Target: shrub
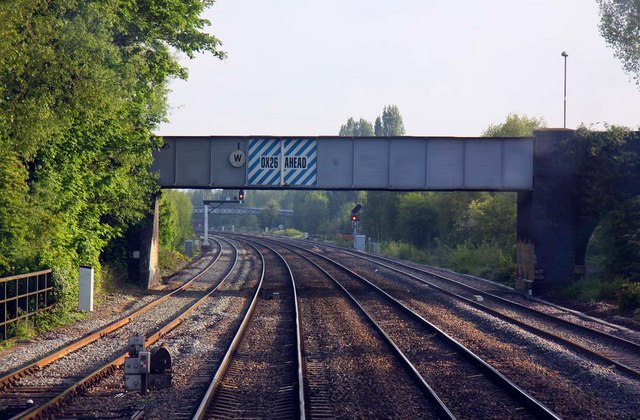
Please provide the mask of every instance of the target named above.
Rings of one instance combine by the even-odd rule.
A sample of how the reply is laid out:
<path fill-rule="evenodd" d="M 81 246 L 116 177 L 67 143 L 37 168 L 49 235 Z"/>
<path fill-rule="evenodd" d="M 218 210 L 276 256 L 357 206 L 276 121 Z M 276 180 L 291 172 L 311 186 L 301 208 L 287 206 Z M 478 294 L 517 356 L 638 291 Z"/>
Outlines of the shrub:
<path fill-rule="evenodd" d="M 289 229 L 286 229 L 274 232 L 275 234 L 293 238 L 298 239 L 302 239 L 304 236 L 303 232 L 296 229 L 291 228 L 287 228 Z"/>
<path fill-rule="evenodd" d="M 432 261 L 427 252 L 417 250 L 413 245 L 400 242 L 387 242 L 383 244 L 381 251 L 382 255 L 384 255 L 401 259 L 415 262 L 423 264 L 428 264 Z"/>
<path fill-rule="evenodd" d="M 161 248 L 159 252 L 159 268 L 163 276 L 164 275 L 175 272 L 188 262 L 190 259 L 182 254 L 176 251 L 164 248 Z"/>
<path fill-rule="evenodd" d="M 559 292 L 559 295 L 564 298 L 573 299 L 583 302 L 592 302 L 599 298 L 603 295 L 604 285 L 608 283 L 602 281 L 601 277 L 595 276 L 590 276 L 576 281 L 570 284 Z"/>
<path fill-rule="evenodd" d="M 631 282 L 623 285 L 619 290 L 617 296 L 617 301 L 619 308 L 622 312 L 633 312 L 640 308 L 640 283 L 631 283 Z"/>
<path fill-rule="evenodd" d="M 33 319 L 26 319 L 21 319 L 10 325 L 8 335 L 10 337 L 14 337 L 20 340 L 27 340 L 32 338 L 37 334 L 33 325 Z"/>
<path fill-rule="evenodd" d="M 516 265 L 512 256 L 507 255 L 498 247 L 493 245 L 485 244 L 478 246 L 472 246 L 468 244 L 460 244 L 453 250 L 449 256 L 447 266 L 456 271 L 473 275 L 505 283 L 513 279 L 515 273 Z"/>

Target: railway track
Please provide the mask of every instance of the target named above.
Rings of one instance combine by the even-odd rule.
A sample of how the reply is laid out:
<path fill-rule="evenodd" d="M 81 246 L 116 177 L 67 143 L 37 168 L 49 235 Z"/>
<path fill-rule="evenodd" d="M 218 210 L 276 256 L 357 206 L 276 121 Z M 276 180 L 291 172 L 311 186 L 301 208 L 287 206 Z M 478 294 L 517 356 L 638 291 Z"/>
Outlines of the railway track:
<path fill-rule="evenodd" d="M 365 279 L 328 257 L 309 251 L 301 251 L 279 242 L 268 241 L 284 248 L 283 255 L 288 256 L 292 265 L 294 258 L 307 260 L 335 282 L 385 338 L 396 354 L 430 400 L 439 417 L 453 417 L 473 410 L 475 415 L 483 417 L 497 416 L 543 418 L 559 418 L 554 413 L 466 348 L 422 317 Z"/>
<path fill-rule="evenodd" d="M 303 335 L 303 360 L 307 416 L 313 418 L 437 418 L 441 416 L 425 396 L 425 388 L 416 383 L 416 375 L 406 366 L 405 361 L 395 355 L 394 350 L 367 317 L 328 276 L 314 265 L 285 249 L 279 249 L 295 277 L 297 285 Z"/>
<path fill-rule="evenodd" d="M 238 246 L 240 259 L 236 268 L 227 276 L 214 293 L 207 297 L 198 308 L 185 317 L 179 327 L 163 335 L 163 345 L 171 352 L 173 363 L 173 379 L 171 388 L 150 391 L 149 395 L 144 397 L 135 392 L 119 393 L 122 388 L 122 376 L 114 375 L 91 389 L 91 392 L 77 399 L 66 409 L 86 413 L 91 413 L 92 417 L 104 418 L 115 412 L 139 412 L 143 418 L 169 418 L 175 420 L 192 418 L 216 371 L 222 362 L 226 350 L 232 341 L 253 298 L 260 280 L 259 274 L 262 270 L 262 264 L 256 250 L 239 242 Z"/>
<path fill-rule="evenodd" d="M 156 300 L 133 313 L 27 366 L 4 376 L 0 379 L 3 389 L 0 399 L 0 418 L 37 418 L 58 415 L 73 396 L 89 388 L 106 376 L 113 374 L 124 361 L 127 338 L 132 335 L 147 335 L 147 345 L 151 345 L 163 335 L 177 326 L 185 316 L 195 309 L 223 280 L 215 284 L 207 276 L 214 264 L 227 256 L 228 272 L 232 270 L 237 260 L 237 251 L 235 247 L 224 253 L 219 243 L 220 251 L 210 264 L 197 275 L 172 292 Z"/>
<path fill-rule="evenodd" d="M 216 266 L 225 265 L 226 274 L 213 291 L 210 280 L 192 283 L 188 291 L 174 297 L 174 320 L 155 323 L 143 321 L 135 328 L 133 321 L 97 340 L 113 351 L 106 363 L 91 362 L 79 351 L 63 358 L 87 366 L 74 371 L 49 363 L 34 376 L 16 377 L 6 381 L 0 399 L 0 411 L 6 395 L 17 397 L 11 411 L 0 412 L 0 418 L 234 418 L 352 418 L 373 417 L 432 418 L 475 417 L 544 418 L 572 417 L 571 412 L 601 417 L 607 408 L 578 410 L 561 405 L 545 390 L 528 382 L 528 373 L 518 372 L 493 355 L 464 348 L 469 338 L 462 332 L 462 340 L 454 340 L 428 318 L 431 310 L 424 310 L 437 301 L 450 306 L 451 313 L 481 312 L 558 344 L 562 342 L 536 330 L 539 324 L 556 322 L 542 315 L 537 322 L 527 322 L 528 315 L 492 297 L 491 287 L 471 289 L 472 280 L 464 281 L 464 287 L 434 279 L 420 268 L 353 252 L 346 254 L 320 244 L 231 235 L 223 235 L 233 241 L 222 240 Z M 151 346 L 162 337 L 175 355 L 174 386 L 145 399 L 133 393 L 122 393 L 122 377 L 118 357 L 129 335 L 147 335 L 147 346 Z M 584 337 L 590 346 L 600 347 L 601 336 Z M 615 366 L 615 370 L 635 379 L 634 373 Z M 239 243 L 233 259 L 229 252 L 232 242 Z M 547 407 L 538 401 L 542 394 L 545 402 L 554 401 Z M 612 365 L 603 359 L 599 362 L 609 370 Z M 588 353 L 563 342 L 577 353 Z M 621 410 L 622 418 L 634 418 Z M 483 301 L 469 298 L 482 295 Z M 527 392 L 515 383 L 525 384 Z"/>
<path fill-rule="evenodd" d="M 352 251 L 348 257 L 327 249 L 347 251 L 343 249 L 307 241 L 293 241 L 293 245 L 298 245 L 334 256 L 351 269 L 365 275 L 377 285 L 418 312 L 431 319 L 446 331 L 450 331 L 454 336 L 526 388 L 564 417 L 605 417 L 615 412 L 617 418 L 636 418 L 637 408 L 631 401 L 636 401 L 640 393 L 640 384 L 635 374 L 623 370 L 597 356 L 532 329 L 535 323 L 526 321 L 526 316 L 520 324 L 500 317 L 484 309 L 484 302 L 478 302 L 474 299 L 462 300 L 438 291 L 435 287 L 383 267 L 380 261 L 364 262 L 359 257 L 369 255 Z M 472 297 L 477 294 L 481 296 L 489 289 L 508 289 L 481 279 L 473 279 L 464 279 L 465 284 L 479 282 L 484 286 L 483 293 L 468 291 L 461 295 Z M 597 323 L 593 326 L 597 329 L 618 330 L 615 325 Z M 598 350 L 600 339 L 593 336 L 587 343 L 593 348 Z M 620 328 L 626 339 L 634 337 L 633 332 Z M 579 325 L 594 323 L 590 318 L 580 319 Z M 561 308 L 551 307 L 550 312 L 558 312 Z M 570 313 L 569 317 L 576 318 L 579 314 Z M 457 277 L 461 276 L 454 273 L 444 273 Z M 535 302 L 536 307 L 542 306 L 540 302 Z M 552 318 L 547 323 L 555 323 Z"/>
<path fill-rule="evenodd" d="M 239 329 L 197 410 L 193 419 L 210 418 L 305 418 L 305 404 L 301 362 L 301 338 L 295 281 L 287 264 L 277 252 L 265 246 L 259 246 L 255 249 L 260 253 L 263 264 L 260 282 Z"/>
<path fill-rule="evenodd" d="M 443 273 L 402 263 L 388 258 L 366 255 L 343 250 L 335 250 L 333 255 L 338 255 L 349 264 L 357 264 L 359 268 L 379 273 L 381 277 L 387 272 L 393 272 L 426 285 L 438 291 L 535 334 L 563 345 L 594 358 L 605 366 L 615 366 L 618 370 L 640 379 L 640 343 L 595 329 L 581 323 L 576 323 L 559 316 L 549 314 L 510 299 L 484 288 L 474 287 L 469 280 L 464 283 Z"/>

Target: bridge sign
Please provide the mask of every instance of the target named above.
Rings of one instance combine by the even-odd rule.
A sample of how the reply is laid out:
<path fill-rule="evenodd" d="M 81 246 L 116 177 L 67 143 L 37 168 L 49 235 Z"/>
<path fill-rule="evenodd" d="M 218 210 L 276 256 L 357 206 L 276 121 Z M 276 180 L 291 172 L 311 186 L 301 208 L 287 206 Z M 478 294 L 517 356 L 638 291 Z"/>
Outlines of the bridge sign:
<path fill-rule="evenodd" d="M 303 138 L 288 138 L 283 140 L 271 138 L 264 139 L 250 139 L 248 146 L 247 184 L 254 186 L 316 186 L 317 180 L 316 162 L 317 158 L 317 145 L 315 139 Z"/>
<path fill-rule="evenodd" d="M 315 139 L 287 139 L 283 141 L 283 184 L 295 186 L 316 186 L 316 173 L 317 147 Z"/>
<path fill-rule="evenodd" d="M 280 184 L 280 162 L 281 158 L 280 143 L 280 139 L 250 139 L 248 149 L 247 182 L 250 185 L 269 185 L 276 186 Z"/>

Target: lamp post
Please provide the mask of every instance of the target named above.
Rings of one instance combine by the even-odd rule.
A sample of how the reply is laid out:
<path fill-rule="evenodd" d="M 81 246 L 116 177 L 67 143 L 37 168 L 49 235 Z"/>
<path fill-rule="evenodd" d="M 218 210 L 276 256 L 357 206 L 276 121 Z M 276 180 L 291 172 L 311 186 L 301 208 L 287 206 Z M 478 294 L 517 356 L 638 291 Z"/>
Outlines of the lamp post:
<path fill-rule="evenodd" d="M 564 128 L 566 128 L 566 91 L 567 71 L 567 61 L 568 53 L 564 50 L 561 54 L 564 58 Z"/>

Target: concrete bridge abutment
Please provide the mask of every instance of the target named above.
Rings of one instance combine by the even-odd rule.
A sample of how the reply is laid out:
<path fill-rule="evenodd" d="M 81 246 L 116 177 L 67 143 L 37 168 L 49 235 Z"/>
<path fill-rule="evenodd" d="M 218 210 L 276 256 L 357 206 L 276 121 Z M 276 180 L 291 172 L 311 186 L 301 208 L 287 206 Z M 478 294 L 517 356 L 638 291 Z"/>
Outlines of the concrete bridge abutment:
<path fill-rule="evenodd" d="M 575 130 L 561 129 L 546 129 L 535 132 L 533 171 L 533 191 L 518 191 L 517 228 L 518 241 L 533 244 L 535 255 L 535 280 L 532 287 L 535 294 L 543 294 L 568 284 L 581 269 L 576 266 L 576 234 L 575 217 L 576 213 L 574 191 L 575 182 L 574 165 L 571 157 L 561 152 L 561 143 L 573 136 Z M 585 264 L 583 255 L 581 265 Z"/>

